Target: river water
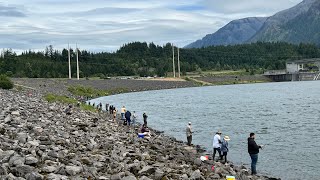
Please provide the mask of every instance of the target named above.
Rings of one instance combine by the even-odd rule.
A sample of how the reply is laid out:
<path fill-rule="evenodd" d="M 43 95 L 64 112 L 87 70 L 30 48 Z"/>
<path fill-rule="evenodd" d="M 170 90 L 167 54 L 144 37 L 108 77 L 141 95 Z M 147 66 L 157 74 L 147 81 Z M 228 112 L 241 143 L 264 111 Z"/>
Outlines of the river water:
<path fill-rule="evenodd" d="M 93 100 L 96 104 L 100 102 L 114 104 L 119 110 L 124 104 L 130 112 L 135 110 L 139 117 L 139 121 L 142 122 L 142 113 L 146 112 L 148 116 L 148 126 L 163 131 L 167 134 L 175 137 L 180 140 L 186 141 L 185 132 L 186 125 L 190 121 L 195 132 L 193 136 L 193 143 L 202 145 L 211 151 L 213 136 L 217 130 L 221 130 L 223 134 L 231 137 L 228 159 L 239 165 L 244 164 L 249 167 L 250 159 L 247 150 L 247 138 L 250 132 L 256 132 L 256 143 L 266 145 L 260 152 L 257 168 L 259 173 L 280 177 L 285 180 L 320 179 L 320 81 L 311 82 L 297 82 L 275 83 L 240 85 L 202 87 L 152 91 L 132 93 L 103 97 Z"/>

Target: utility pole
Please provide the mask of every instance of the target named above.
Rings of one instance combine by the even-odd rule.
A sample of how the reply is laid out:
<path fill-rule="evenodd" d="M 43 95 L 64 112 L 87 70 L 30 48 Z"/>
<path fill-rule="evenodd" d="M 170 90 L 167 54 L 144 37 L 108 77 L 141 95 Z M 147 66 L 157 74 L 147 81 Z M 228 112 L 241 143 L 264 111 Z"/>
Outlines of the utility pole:
<path fill-rule="evenodd" d="M 180 52 L 179 48 L 177 48 L 178 52 L 178 77 L 180 78 L 181 77 L 180 68 Z"/>
<path fill-rule="evenodd" d="M 175 78 L 176 77 L 175 70 L 175 59 L 174 46 L 172 42 L 173 57 L 173 77 Z"/>
<path fill-rule="evenodd" d="M 70 49 L 69 42 L 68 45 L 68 58 L 69 72 L 69 79 L 72 79 L 71 70 L 71 60 Z"/>
<path fill-rule="evenodd" d="M 77 68 L 77 80 L 81 79 L 79 77 L 79 56 L 77 44 L 76 45 L 76 54 Z"/>

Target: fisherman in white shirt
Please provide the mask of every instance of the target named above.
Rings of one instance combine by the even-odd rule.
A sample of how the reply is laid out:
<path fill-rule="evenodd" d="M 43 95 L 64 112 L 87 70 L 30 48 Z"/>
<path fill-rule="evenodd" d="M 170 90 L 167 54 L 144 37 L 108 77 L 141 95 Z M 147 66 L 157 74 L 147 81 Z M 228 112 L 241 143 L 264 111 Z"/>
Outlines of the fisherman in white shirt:
<path fill-rule="evenodd" d="M 219 159 L 222 159 L 221 152 L 221 134 L 222 134 L 220 130 L 216 133 L 216 134 L 213 139 L 213 160 L 215 159 L 215 155 L 218 150 L 219 155 Z"/>

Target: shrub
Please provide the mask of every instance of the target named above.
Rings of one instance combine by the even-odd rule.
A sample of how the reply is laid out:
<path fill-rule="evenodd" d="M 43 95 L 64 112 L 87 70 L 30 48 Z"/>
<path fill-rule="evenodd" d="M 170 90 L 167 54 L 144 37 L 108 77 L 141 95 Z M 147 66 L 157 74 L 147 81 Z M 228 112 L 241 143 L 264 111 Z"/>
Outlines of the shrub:
<path fill-rule="evenodd" d="M 12 81 L 6 76 L 4 75 L 0 75 L 0 88 L 5 89 L 12 89 L 14 85 Z"/>

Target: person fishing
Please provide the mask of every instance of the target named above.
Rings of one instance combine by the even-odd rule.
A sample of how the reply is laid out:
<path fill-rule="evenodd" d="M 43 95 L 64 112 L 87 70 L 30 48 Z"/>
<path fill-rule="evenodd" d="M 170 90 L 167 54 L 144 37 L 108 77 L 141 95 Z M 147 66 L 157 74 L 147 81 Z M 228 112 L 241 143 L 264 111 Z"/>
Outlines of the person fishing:
<path fill-rule="evenodd" d="M 135 127 L 136 122 L 137 118 L 136 112 L 134 111 L 133 110 L 132 119 L 132 125 Z"/>
<path fill-rule="evenodd" d="M 192 138 L 192 134 L 193 132 L 192 131 L 191 122 L 189 122 L 186 128 L 187 141 L 187 145 L 190 146 L 191 146 Z"/>
<path fill-rule="evenodd" d="M 127 122 L 127 125 L 130 126 L 131 122 L 131 112 L 127 110 L 125 113 L 125 118 Z"/>
<path fill-rule="evenodd" d="M 221 142 L 221 151 L 222 159 L 224 158 L 225 163 L 227 166 L 227 155 L 229 151 L 229 147 L 228 143 L 230 140 L 229 136 L 225 136 Z"/>
<path fill-rule="evenodd" d="M 125 115 L 126 109 L 124 105 L 121 109 L 120 114 L 121 112 L 121 120 L 125 120 L 124 113 Z"/>
<path fill-rule="evenodd" d="M 263 146 L 261 145 L 257 145 L 255 141 L 255 133 L 250 133 L 248 140 L 248 152 L 250 156 L 251 160 L 251 169 L 252 175 L 256 175 L 257 173 L 256 166 L 258 159 L 259 148 L 260 149 L 262 149 Z"/>
<path fill-rule="evenodd" d="M 147 119 L 148 117 L 146 113 L 144 111 L 143 115 L 144 125 L 147 126 Z"/>
<path fill-rule="evenodd" d="M 69 105 L 66 109 L 65 111 L 66 115 L 71 115 L 72 113 L 72 105 Z"/>
<path fill-rule="evenodd" d="M 221 136 L 222 132 L 219 130 L 216 134 L 213 139 L 213 159 L 214 161 L 216 152 L 218 152 L 219 156 L 219 160 L 221 160 L 222 159 L 221 154 Z"/>

